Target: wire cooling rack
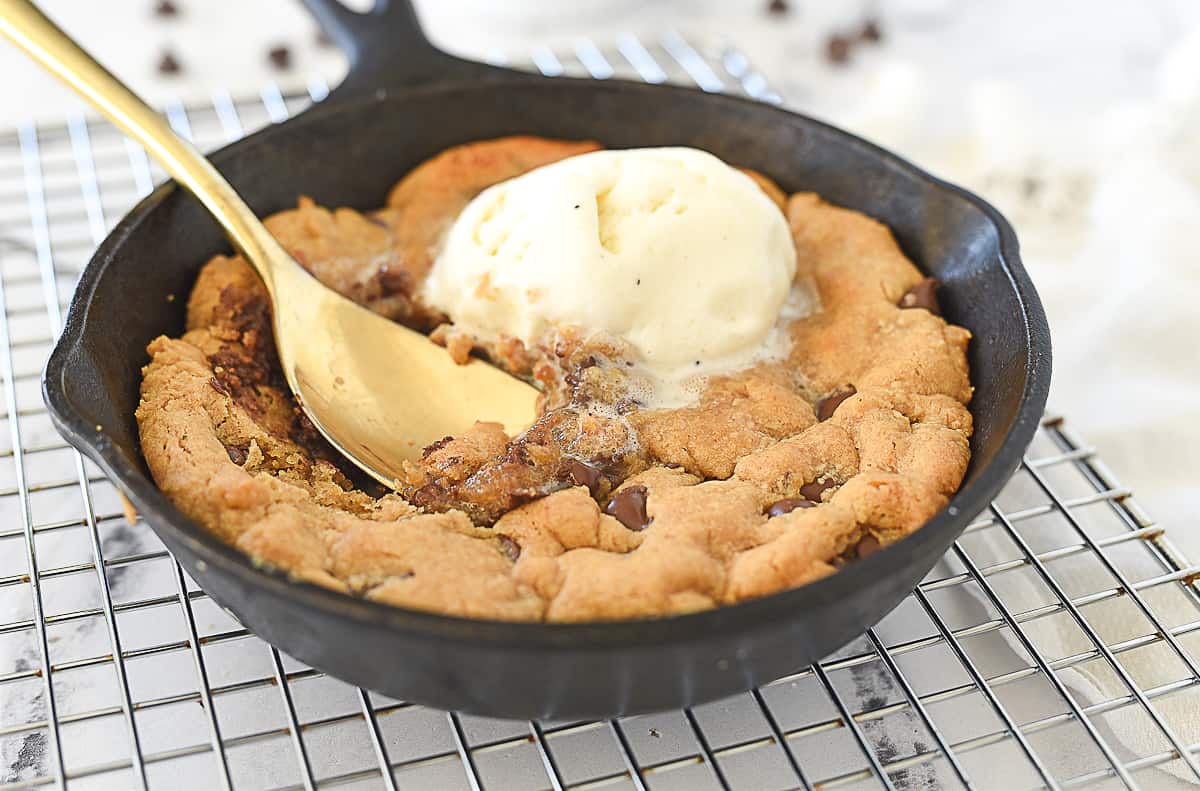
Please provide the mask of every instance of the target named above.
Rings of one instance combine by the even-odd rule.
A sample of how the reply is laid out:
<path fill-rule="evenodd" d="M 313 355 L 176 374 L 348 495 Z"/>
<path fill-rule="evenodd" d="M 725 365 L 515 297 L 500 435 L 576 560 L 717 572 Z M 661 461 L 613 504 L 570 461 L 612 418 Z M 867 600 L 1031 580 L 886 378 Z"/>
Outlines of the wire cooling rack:
<path fill-rule="evenodd" d="M 603 722 L 511 722 L 436 711 L 359 690 L 299 664 L 252 636 L 197 588 L 142 522 L 128 520 L 114 486 L 54 434 L 39 395 L 39 375 L 80 268 L 113 223 L 162 175 L 109 125 L 74 114 L 64 125 L 28 125 L 0 135 L 0 360 L 7 432 L 0 431 L 0 780 L 6 787 L 307 789 L 333 787 L 405 789 L 669 789 L 1158 787 L 1178 775 L 1200 777 L 1196 745 L 1186 744 L 1179 703 L 1200 687 L 1192 638 L 1200 633 L 1197 567 L 1186 563 L 1091 450 L 1058 419 L 1046 419 L 1015 479 L 905 602 L 874 629 L 824 662 L 743 695 L 686 710 Z M 538 48 L 523 64 L 546 73 L 673 80 L 780 101 L 740 52 L 671 34 L 650 41 L 627 35 L 608 48 L 580 40 L 570 53 Z M 287 95 L 271 85 L 251 101 L 218 94 L 206 105 L 166 108 L 173 125 L 205 147 L 219 145 L 325 97 L 325 85 L 312 84 L 306 94 Z M 1109 677 L 1119 692 L 1090 698 L 1076 689 L 1078 679 Z M 1164 655 L 1150 666 L 1176 669 L 1148 680 L 1136 657 L 1148 650 Z M 1125 606 L 1119 635 L 1103 607 Z M 1074 642 L 1048 639 L 1071 629 Z"/>

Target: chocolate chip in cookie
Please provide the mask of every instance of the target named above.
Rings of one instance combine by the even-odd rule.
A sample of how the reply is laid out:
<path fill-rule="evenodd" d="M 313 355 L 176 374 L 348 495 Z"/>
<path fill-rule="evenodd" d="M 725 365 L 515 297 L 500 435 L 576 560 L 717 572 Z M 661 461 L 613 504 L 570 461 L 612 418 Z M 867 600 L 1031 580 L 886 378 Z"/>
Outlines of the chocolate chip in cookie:
<path fill-rule="evenodd" d="M 646 508 L 647 500 L 647 488 L 638 484 L 626 488 L 617 493 L 610 501 L 603 511 L 614 517 L 630 530 L 639 531 L 646 529 L 652 520 L 648 516 Z"/>
<path fill-rule="evenodd" d="M 376 276 L 383 296 L 389 296 L 397 294 L 408 294 L 412 289 L 412 280 L 409 274 L 401 269 L 393 269 L 387 264 L 383 264 Z"/>
<path fill-rule="evenodd" d="M 787 498 L 777 501 L 768 508 L 767 512 L 768 518 L 779 516 L 790 512 L 794 510 L 815 507 L 817 503 L 807 498 L 800 497 L 796 498 Z"/>
<path fill-rule="evenodd" d="M 856 389 L 852 384 L 844 389 L 836 391 L 824 397 L 817 402 L 816 407 L 816 415 L 819 421 L 825 421 L 832 417 L 838 406 L 847 399 L 857 393 Z"/>
<path fill-rule="evenodd" d="M 226 445 L 225 449 L 231 461 L 238 466 L 244 465 L 248 457 L 249 446 Z"/>
<path fill-rule="evenodd" d="M 447 435 L 423 448 L 421 456 L 422 459 L 428 458 L 431 455 L 444 447 L 454 440 L 453 435 Z"/>
<path fill-rule="evenodd" d="M 848 547 L 839 555 L 833 558 L 830 562 L 833 567 L 838 569 L 855 560 L 867 557 L 882 548 L 880 541 L 870 533 L 865 533 L 858 542 Z"/>
<path fill-rule="evenodd" d="M 503 554 L 511 561 L 515 563 L 519 559 L 521 552 L 521 548 L 519 544 L 509 537 L 503 535 L 499 537 L 500 548 Z"/>
<path fill-rule="evenodd" d="M 568 465 L 568 474 L 571 480 L 577 485 L 586 486 L 592 494 L 596 494 L 603 479 L 602 471 L 594 466 L 572 458 Z"/>
<path fill-rule="evenodd" d="M 824 492 L 838 485 L 836 481 L 828 478 L 818 481 L 815 480 L 800 487 L 799 492 L 802 497 L 806 498 L 816 504 L 822 502 L 822 496 Z"/>
<path fill-rule="evenodd" d="M 926 277 L 907 291 L 901 298 L 899 305 L 902 309 L 917 308 L 923 308 L 935 315 L 941 316 L 940 306 L 937 298 L 936 291 L 940 284 L 936 278 Z"/>
<path fill-rule="evenodd" d="M 870 555 L 882 548 L 880 541 L 874 536 L 868 533 L 859 541 L 855 550 L 857 557 L 861 559 Z"/>

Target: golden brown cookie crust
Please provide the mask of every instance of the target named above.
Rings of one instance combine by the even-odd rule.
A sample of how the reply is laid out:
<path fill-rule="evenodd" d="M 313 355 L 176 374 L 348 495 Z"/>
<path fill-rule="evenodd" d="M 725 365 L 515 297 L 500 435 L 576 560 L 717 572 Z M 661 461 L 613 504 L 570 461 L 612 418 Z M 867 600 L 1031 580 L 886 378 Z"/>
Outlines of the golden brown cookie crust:
<path fill-rule="evenodd" d="M 860 213 L 832 206 L 811 194 L 797 194 L 782 203 L 796 243 L 801 278 L 813 278 L 824 310 L 793 323 L 791 357 L 712 381 L 695 407 L 652 411 L 620 400 L 618 353 L 565 338 L 541 358 L 525 348 L 490 349 L 507 364 L 551 383 L 542 420 L 520 439 L 489 423 L 430 447 L 401 492 L 381 495 L 358 486 L 300 413 L 282 381 L 274 356 L 266 294 L 243 260 L 218 255 L 202 268 L 188 304 L 187 333 L 151 342 L 137 413 L 143 451 L 158 486 L 184 513 L 258 561 L 319 585 L 399 606 L 490 619 L 576 621 L 662 616 L 711 608 L 801 585 L 832 573 L 842 564 L 920 528 L 960 485 L 969 460 L 971 384 L 965 355 L 970 333 L 922 308 L 900 308 L 904 294 L 923 279 L 884 226 Z M 319 207 L 307 200 L 267 221 L 272 231 L 318 279 L 389 317 L 428 329 L 442 320 L 414 297 L 441 233 L 461 208 L 483 188 L 548 162 L 597 148 L 595 144 L 515 137 L 454 147 L 418 167 L 394 188 L 385 208 L 371 215 Z M 751 174 L 778 203 L 784 196 L 773 181 Z"/>

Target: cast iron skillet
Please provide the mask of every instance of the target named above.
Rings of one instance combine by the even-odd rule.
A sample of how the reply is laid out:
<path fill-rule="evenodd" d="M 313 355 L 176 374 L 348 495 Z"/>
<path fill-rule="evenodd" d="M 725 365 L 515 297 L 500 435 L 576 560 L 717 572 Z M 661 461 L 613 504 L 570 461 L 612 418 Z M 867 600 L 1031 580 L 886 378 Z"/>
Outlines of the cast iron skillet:
<path fill-rule="evenodd" d="M 715 699 L 790 673 L 844 645 L 891 610 L 935 564 L 972 516 L 984 508 L 1015 468 L 1040 419 L 1050 378 L 1050 343 L 1043 310 L 1018 257 L 1018 243 L 1008 223 L 987 203 L 854 136 L 808 118 L 755 102 L 679 88 L 622 82 L 540 78 L 455 59 L 432 48 L 423 37 L 408 2 L 395 1 L 365 17 L 347 11 L 334 0 L 306 0 L 353 62 L 349 78 L 319 107 L 219 151 L 212 158 L 260 216 L 291 207 L 301 192 L 327 206 L 380 207 L 391 184 L 422 160 L 454 144 L 518 133 L 597 140 L 612 148 L 687 144 L 709 150 L 729 161 L 768 173 L 788 191 L 814 190 L 835 203 L 864 211 L 890 225 L 906 252 L 944 283 L 940 298 L 947 318 L 973 330 L 970 359 L 975 386 L 973 460 L 964 484 L 952 503 L 915 534 L 814 584 L 734 606 L 668 619 L 572 625 L 517 624 L 472 620 L 393 608 L 288 580 L 283 574 L 262 570 L 180 513 L 154 486 L 140 452 L 134 416 L 146 344 L 157 335 L 181 333 L 185 300 L 165 297 L 187 294 L 201 264 L 228 244 L 195 200 L 168 184 L 152 192 L 104 241 L 82 275 L 64 330 L 45 371 L 44 394 L 57 428 L 120 486 L 177 559 L 210 595 L 258 635 L 319 670 L 395 697 L 437 707 L 505 717 L 585 718 L 660 710 Z"/>

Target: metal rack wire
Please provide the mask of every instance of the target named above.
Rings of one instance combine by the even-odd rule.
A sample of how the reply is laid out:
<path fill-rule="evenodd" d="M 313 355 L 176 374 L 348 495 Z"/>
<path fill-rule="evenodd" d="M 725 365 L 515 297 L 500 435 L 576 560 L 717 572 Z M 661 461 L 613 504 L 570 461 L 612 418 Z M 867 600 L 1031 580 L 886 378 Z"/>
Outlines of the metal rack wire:
<path fill-rule="evenodd" d="M 696 789 L 1147 786 L 1167 777 L 1156 766 L 1200 777 L 1199 744 L 1188 744 L 1165 704 L 1200 689 L 1195 637 L 1200 633 L 1199 567 L 1187 563 L 1091 450 L 1057 418 L 1048 418 L 1009 487 L 902 605 L 861 639 L 820 663 L 741 696 L 687 710 L 602 722 L 507 722 L 431 710 L 351 687 L 292 660 L 251 635 L 196 587 L 142 522 L 128 522 L 114 486 L 53 433 L 40 399 L 39 375 L 79 270 L 112 223 L 161 176 L 142 152 L 107 125 L 75 114 L 63 125 L 28 125 L 0 135 L 0 350 L 7 432 L 0 432 L 0 780 L 6 788 L 250 788 Z M 734 90 L 768 101 L 780 100 L 740 51 L 668 35 L 650 41 L 624 35 L 611 49 L 580 40 L 570 52 L 536 49 L 525 63 L 546 73 L 686 81 L 708 90 Z M 325 97 L 325 86 L 313 83 L 306 94 L 285 94 L 272 85 L 251 101 L 218 94 L 205 106 L 168 106 L 171 124 L 204 147 L 225 143 Z M 1089 703 L 1067 687 L 1071 672 L 1111 673 L 1127 692 Z M 1148 649 L 1163 652 L 1180 667 L 1174 678 L 1149 684 L 1125 660 Z M 1158 746 L 1135 754 L 1118 737 L 1114 716 L 1141 715 Z M 1058 620 L 1076 629 L 1083 646 L 1064 654 L 1046 650 L 1044 626 Z M 1131 606 L 1145 628 L 1114 636 L 1101 607 Z M 1100 588 L 1082 590 L 1064 569 L 1085 562 L 1095 565 Z M 1016 594 L 1032 590 L 1041 596 L 1032 606 Z"/>

